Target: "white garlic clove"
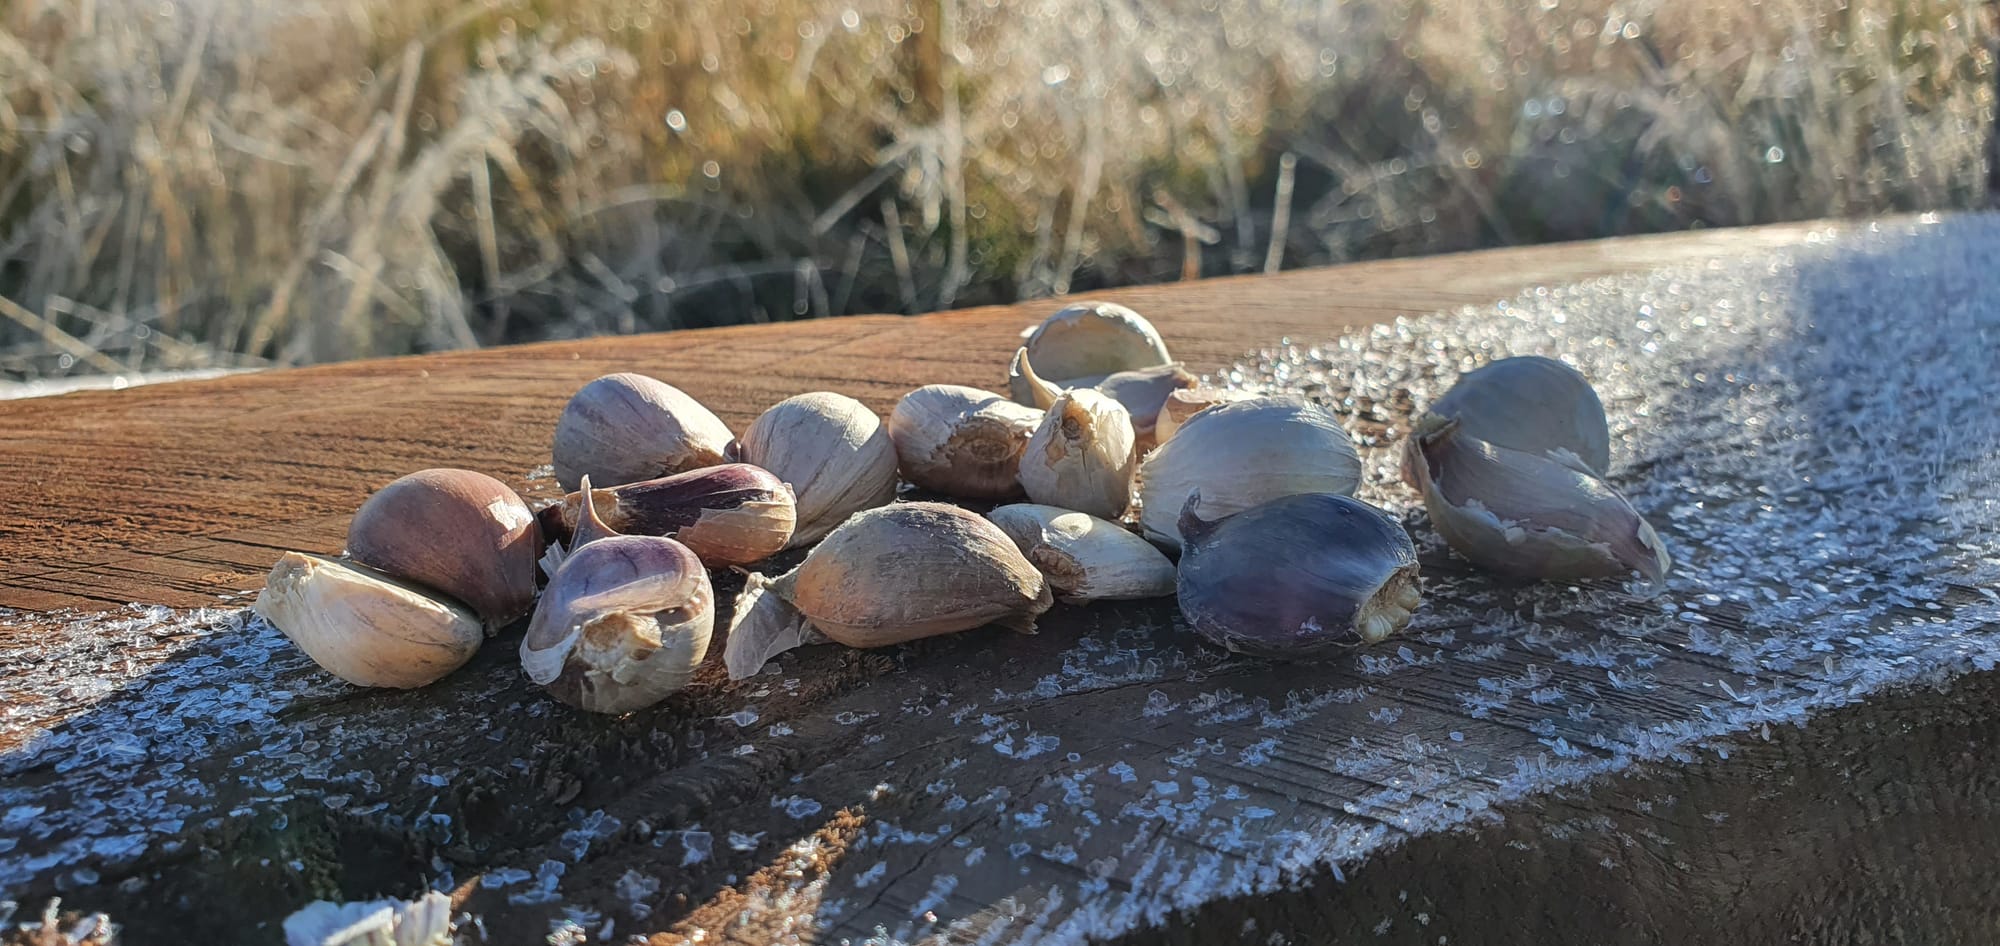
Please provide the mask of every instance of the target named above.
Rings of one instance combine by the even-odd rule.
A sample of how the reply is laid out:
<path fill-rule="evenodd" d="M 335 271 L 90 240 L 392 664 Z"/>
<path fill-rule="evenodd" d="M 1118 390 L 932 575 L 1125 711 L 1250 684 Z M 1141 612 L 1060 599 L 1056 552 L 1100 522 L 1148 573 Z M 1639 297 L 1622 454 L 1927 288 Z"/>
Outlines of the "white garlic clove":
<path fill-rule="evenodd" d="M 1048 505 L 1021 503 L 996 507 L 986 517 L 1013 540 L 1026 558 L 1040 570 L 1061 600 L 1074 603 L 1101 600 L 1131 600 L 1167 596 L 1175 593 L 1175 567 L 1157 548 L 1121 526 L 1101 518 Z"/>
<path fill-rule="evenodd" d="M 1286 495 L 1321 492 L 1351 495 L 1361 479 L 1361 461 L 1352 441 L 1334 416 L 1323 408 L 1295 397 L 1259 397 L 1209 408 L 1194 415 L 1146 458 L 1139 471 L 1142 531 L 1147 538 L 1177 551 L 1181 546 L 1180 511 L 1197 488 L 1202 493 L 1204 516 L 1223 517 Z"/>
<path fill-rule="evenodd" d="M 1057 311 L 1027 335 L 1024 346 L 1037 371 L 1045 378 L 1066 380 L 1074 386 L 1093 384 L 1111 374 L 1171 363 L 1165 343 L 1151 323 L 1126 306 L 1100 302 L 1080 302 Z M 1033 405 L 1035 393 L 1023 377 L 1010 378 L 1010 390 L 1016 403 Z"/>
<path fill-rule="evenodd" d="M 485 636 L 480 620 L 468 609 L 367 567 L 296 552 L 286 552 L 274 566 L 252 609 L 284 634 L 320 667 L 354 685 L 411 689 L 432 683 L 466 663 L 477 651 Z"/>
<path fill-rule="evenodd" d="M 967 499 L 1002 499 L 1018 495 L 1021 453 L 1042 418 L 1042 412 L 1010 402 L 996 394 L 965 386 L 937 384 L 919 388 L 906 395 L 895 407 L 888 426 L 902 475 L 919 488 Z"/>
<path fill-rule="evenodd" d="M 1113 519 L 1120 517 L 1130 504 L 1136 440 L 1128 413 L 1115 400 L 1092 389 L 1082 388 L 1061 393 L 1047 410 L 1020 458 L 1019 481 L 1032 501 Z"/>
<path fill-rule="evenodd" d="M 558 421 L 553 444 L 553 470 L 564 491 L 575 491 L 582 476 L 589 473 L 600 488 L 647 480 L 735 460 L 738 445 L 724 422 L 691 396 L 659 380 L 630 372 L 603 376 L 584 386 L 570 399 Z"/>
<path fill-rule="evenodd" d="M 873 648 L 990 625 L 1028 631 L 1053 602 L 1047 582 L 1007 536 L 989 521 L 956 506 L 912 501 L 859 512 L 827 536 L 797 568 L 774 579 L 752 574 L 736 604 L 724 660 L 733 679 L 756 674 L 770 656 L 821 636 L 851 647 Z"/>
<path fill-rule="evenodd" d="M 1192 416 L 1207 408 L 1249 399 L 1254 396 L 1246 392 L 1199 385 L 1193 387 L 1175 390 L 1168 393 L 1154 423 L 1154 437 L 1157 442 L 1166 442 Z"/>
<path fill-rule="evenodd" d="M 1433 526 L 1454 550 L 1481 568 L 1518 578 L 1569 580 L 1621 576 L 1636 571 L 1650 582 L 1659 583 L 1671 566 L 1671 559 L 1652 527 L 1622 496 L 1572 457 L 1543 456 L 1492 445 L 1466 435 L 1454 421 L 1428 414 L 1413 435 L 1417 446 L 1416 473 Z"/>
<path fill-rule="evenodd" d="M 1451 389 L 1424 413 L 1459 422 L 1459 434 L 1503 448 L 1539 455 L 1564 452 L 1577 458 L 1591 471 L 1601 476 L 1609 470 L 1609 430 L 1602 402 L 1586 378 L 1578 370 L 1562 362 L 1538 355 L 1499 359 L 1461 376 Z M 1405 451 L 1403 470 L 1404 481 L 1416 487 L 1415 458 Z"/>
<path fill-rule="evenodd" d="M 1231 651 L 1287 658 L 1311 658 L 1341 652 L 1355 645 L 1378 642 L 1406 626 L 1421 600 L 1418 564 L 1414 546 L 1403 526 L 1367 503 L 1337 494 L 1310 493 L 1285 496 L 1215 521 L 1204 519 L 1203 496 L 1197 492 L 1182 510 L 1182 529 L 1186 542 L 1178 573 L 1178 598 L 1184 618 L 1198 634 Z"/>
<path fill-rule="evenodd" d="M 433 468 L 401 477 L 372 494 L 351 519 L 347 537 L 347 552 L 356 562 L 469 605 L 493 632 L 525 614 L 532 607 L 537 589 L 535 564 L 542 540 L 534 514 L 512 489 L 492 477 L 469 470 Z"/>
<path fill-rule="evenodd" d="M 692 551 L 673 539 L 651 536 L 610 536 L 579 545 L 567 556 L 544 592 L 519 650 L 525 675 L 563 702 L 591 712 L 619 714 L 650 706 L 686 686 L 705 655 L 713 628 L 714 596 L 706 570 Z"/>
<path fill-rule="evenodd" d="M 875 413 L 857 400 L 830 392 L 815 392 L 786 399 L 764 412 L 742 436 L 742 459 L 767 470 L 795 490 L 796 520 L 787 548 L 814 543 L 857 511 L 887 504 L 894 499 L 897 481 L 897 454 L 887 428 Z"/>

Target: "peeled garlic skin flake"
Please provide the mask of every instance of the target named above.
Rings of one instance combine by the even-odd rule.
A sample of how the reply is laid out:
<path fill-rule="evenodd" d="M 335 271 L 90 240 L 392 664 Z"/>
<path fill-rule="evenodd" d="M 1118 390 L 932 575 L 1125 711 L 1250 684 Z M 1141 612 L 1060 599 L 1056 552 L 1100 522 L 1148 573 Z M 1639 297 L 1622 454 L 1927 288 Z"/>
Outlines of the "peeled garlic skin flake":
<path fill-rule="evenodd" d="M 1405 627 L 1421 600 L 1415 547 L 1403 527 L 1367 503 L 1330 492 L 1288 495 L 1212 522 L 1201 518 L 1198 492 L 1184 508 L 1181 527 L 1185 539 L 1176 588 L 1183 615 L 1198 634 L 1229 651 L 1282 658 L 1311 658 L 1331 655 L 1359 644 L 1376 642 Z"/>

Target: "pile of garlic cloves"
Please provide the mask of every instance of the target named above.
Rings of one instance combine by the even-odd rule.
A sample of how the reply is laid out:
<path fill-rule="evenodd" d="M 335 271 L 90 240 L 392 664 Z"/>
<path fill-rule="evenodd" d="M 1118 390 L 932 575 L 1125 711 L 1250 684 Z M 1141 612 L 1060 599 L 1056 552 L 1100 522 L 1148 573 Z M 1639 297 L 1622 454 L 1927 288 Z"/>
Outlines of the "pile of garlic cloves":
<path fill-rule="evenodd" d="M 551 466 L 565 495 L 534 509 L 502 481 L 467 469 L 429 469 L 387 483 L 356 510 L 342 555 L 284 554 L 254 607 L 324 669 L 358 686 L 412 688 L 435 682 L 472 659 L 485 640 L 526 624 L 517 646 L 523 674 L 558 700 L 594 713 L 624 714 L 653 705 L 693 683 L 719 623 L 713 569 L 742 571 L 745 587 L 729 610 L 722 664 L 731 679 L 754 675 L 785 650 L 822 642 L 872 649 L 991 625 L 1028 633 L 1053 606 L 1174 596 L 1190 630 L 1229 651 L 1303 660 L 1377 642 L 1400 632 L 1423 603 L 1415 544 L 1399 519 L 1353 497 L 1364 469 L 1354 442 L 1334 412 L 1298 396 L 1264 396 L 1207 385 L 1174 359 L 1154 325 L 1125 306 L 1088 302 L 1063 308 L 1027 333 L 1005 370 L 1006 393 L 939 383 L 909 391 L 885 418 L 850 396 L 818 391 L 780 400 L 738 436 L 700 401 L 664 381 L 634 373 L 609 374 L 579 388 L 555 422 Z M 1560 361 L 1504 358 L 1471 373 L 1415 420 L 1401 469 L 1446 545 L 1478 567 L 1516 580 L 1663 579 L 1671 561 L 1652 528 L 1603 478 L 1610 461 L 1607 419 L 1588 381 Z M 799 549 L 784 570 L 754 568 Z M 904 485 L 930 495 L 898 500 Z"/>

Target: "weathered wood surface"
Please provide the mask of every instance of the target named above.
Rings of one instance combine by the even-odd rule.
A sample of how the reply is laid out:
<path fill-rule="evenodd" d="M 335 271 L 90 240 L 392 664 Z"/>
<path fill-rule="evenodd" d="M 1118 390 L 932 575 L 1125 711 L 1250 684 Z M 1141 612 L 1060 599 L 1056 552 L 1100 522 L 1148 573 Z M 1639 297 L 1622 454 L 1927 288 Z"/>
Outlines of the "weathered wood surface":
<path fill-rule="evenodd" d="M 519 676 L 511 637 L 494 641 L 467 669 L 420 693 L 364 693 L 327 681 L 267 628 L 230 609 L 96 612 L 134 602 L 192 609 L 254 584 L 281 547 L 337 549 L 347 513 L 372 487 L 418 466 L 465 464 L 526 485 L 563 398 L 579 383 L 610 370 L 642 370 L 686 386 L 739 427 L 765 405 L 798 390 L 840 389 L 884 410 L 906 388 L 936 380 L 996 386 L 1016 338 L 1048 305 L 903 319 L 858 319 L 392 360 L 0 406 L 6 532 L 1 538 L 0 692 L 0 897 L 105 910 L 132 926 L 128 942 L 271 942 L 276 920 L 306 900 L 452 888 L 492 943 L 539 943 L 566 916 L 594 942 L 648 933 L 654 942 L 1077 941 L 1127 936 L 1184 942 L 1439 941 L 1517 941 L 1516 931 L 1640 943 L 1726 929 L 1720 898 L 1743 897 L 1763 929 L 1831 943 L 1883 929 L 1882 916 L 1955 934 L 1995 929 L 1989 899 L 1918 889 L 1938 876 L 1891 860 L 1906 836 L 1966 819 L 1962 833 L 1928 842 L 1971 877 L 1993 865 L 1991 795 L 1961 784 L 1917 799 L 1890 784 L 1905 768 L 1990 785 L 1988 679 L 1838 711 L 1833 728 L 1773 734 L 1771 725 L 2000 658 L 1977 588 L 1950 586 L 1934 630 L 1865 646 L 1837 636 L 1780 638 L 1732 602 L 1704 609 L 1701 639 L 1662 627 L 1660 602 L 1592 597 L 1604 619 L 1650 630 L 1647 640 L 1538 613 L 1554 599 L 1490 583 L 1432 548 L 1424 566 L 1439 599 L 1479 600 L 1492 614 L 1435 621 L 1407 641 L 1348 662 L 1298 666 L 1230 658 L 1188 640 L 1168 602 L 1103 605 L 1052 614 L 1033 638 L 983 631 L 876 653 L 814 648 L 747 682 L 727 684 L 713 658 L 693 686 L 654 710 L 615 720 L 586 717 L 541 699 Z M 1784 227 L 1447 257 L 1107 294 L 1141 308 L 1200 371 L 1287 336 L 1320 340 L 1369 321 L 1500 299 L 1528 286 L 1800 246 L 1822 228 Z M 1637 765 L 1642 771 L 1565 800 L 1549 790 Z M 1883 756 L 1867 740 L 1892 726 L 1913 732 Z M 1842 593 L 1843 562 L 1813 573 Z M 1936 911 L 1888 910 L 1903 895 Z M 1587 911 L 1639 910 L 1625 923 Z"/>

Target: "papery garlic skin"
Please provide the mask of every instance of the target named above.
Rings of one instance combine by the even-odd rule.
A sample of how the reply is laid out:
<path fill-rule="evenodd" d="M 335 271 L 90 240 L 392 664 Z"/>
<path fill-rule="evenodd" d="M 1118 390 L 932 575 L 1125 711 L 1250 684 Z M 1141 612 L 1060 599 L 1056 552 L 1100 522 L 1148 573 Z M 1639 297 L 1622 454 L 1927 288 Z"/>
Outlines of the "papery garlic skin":
<path fill-rule="evenodd" d="M 570 399 L 558 421 L 553 442 L 553 469 L 560 487 L 575 492 L 582 476 L 588 473 L 600 488 L 647 480 L 732 461 L 737 455 L 736 441 L 726 425 L 706 407 L 676 387 L 642 374 L 622 373 L 600 377 L 585 385 Z"/>
<path fill-rule="evenodd" d="M 768 470 L 746 463 L 733 463 L 699 469 L 671 476 L 590 491 L 603 525 L 616 534 L 669 536 L 681 541 L 712 567 L 752 564 L 785 549 L 792 536 L 796 515 L 793 491 Z M 582 489 L 540 513 L 544 528 L 556 540 L 564 540 L 576 526 L 581 510 Z"/>
<path fill-rule="evenodd" d="M 1289 494 L 1317 492 L 1351 495 L 1359 482 L 1362 468 L 1358 452 L 1337 419 L 1327 410 L 1295 397 L 1260 397 L 1214 407 L 1195 414 L 1147 457 L 1139 470 L 1142 530 L 1146 538 L 1176 550 L 1181 547 L 1180 512 L 1194 491 L 1202 492 L 1204 516 L 1222 517 Z"/>
<path fill-rule="evenodd" d="M 1406 626 L 1421 600 L 1418 564 L 1413 543 L 1401 525 L 1367 503 L 1334 493 L 1291 494 L 1215 521 L 1205 520 L 1201 494 L 1190 498 L 1182 516 L 1182 531 L 1186 538 L 1178 574 L 1178 598 L 1184 618 L 1202 636 L 1230 651 L 1286 658 L 1311 658 L 1383 640 Z"/>
<path fill-rule="evenodd" d="M 1148 448 L 1155 442 L 1154 429 L 1166 401 L 1172 393 L 1197 386 L 1198 379 L 1176 363 L 1118 372 L 1109 375 L 1051 381 L 1037 373 L 1027 347 L 1018 349 L 1010 364 L 1009 374 L 1010 384 L 1015 390 L 1027 392 L 1026 404 L 1046 411 L 1064 391 L 1085 388 L 1094 390 L 1120 404 L 1128 412 L 1140 450 Z"/>
<path fill-rule="evenodd" d="M 527 613 L 533 605 L 537 589 L 536 558 L 541 552 L 542 539 L 535 515 L 513 490 L 490 476 L 465 469 L 431 469 L 404 476 L 376 491 L 357 511 L 348 526 L 347 551 L 354 561 L 464 603 L 480 615 L 492 632 Z"/>
<path fill-rule="evenodd" d="M 690 549 L 671 539 L 649 536 L 610 536 L 579 545 L 565 558 L 545 590 L 519 650 L 525 675 L 560 701 L 593 713 L 620 714 L 650 706 L 688 685 L 706 652 L 713 628 L 714 596 L 706 569 Z"/>
<path fill-rule="evenodd" d="M 1671 567 L 1671 558 L 1653 529 L 1628 501 L 1573 456 L 1561 453 L 1546 457 L 1496 446 L 1466 435 L 1456 422 L 1428 414 L 1414 434 L 1415 474 L 1434 528 L 1453 550 L 1483 569 L 1518 578 L 1568 580 L 1625 576 L 1636 571 L 1649 582 L 1660 582 Z"/>
<path fill-rule="evenodd" d="M 920 488 L 965 499 L 1004 499 L 1020 494 L 1019 474 L 1021 454 L 1042 418 L 1042 412 L 1007 401 L 996 394 L 971 387 L 937 384 L 918 388 L 901 399 L 892 413 L 888 426 L 902 476 Z"/>
<path fill-rule="evenodd" d="M 1106 600 L 1132 600 L 1167 596 L 1175 593 L 1175 566 L 1154 546 L 1115 523 L 1088 514 L 1042 504 L 1020 503 L 1000 506 L 987 513 L 987 518 L 1012 540 L 1031 564 L 1035 565 L 1061 600 L 1072 603 Z"/>
<path fill-rule="evenodd" d="M 897 455 L 887 427 L 874 412 L 855 399 L 829 392 L 816 392 L 788 398 L 766 411 L 746 430 L 741 442 L 743 460 L 770 471 L 795 491 L 796 521 L 787 547 L 798 547 L 817 541 L 854 513 L 893 501 L 897 483 Z"/>
<path fill-rule="evenodd" d="M 414 688 L 432 683 L 471 660 L 486 635 L 479 619 L 468 609 L 364 566 L 296 552 L 286 552 L 274 566 L 252 610 L 271 623 L 323 669 L 352 684 L 369 687 Z"/>
<path fill-rule="evenodd" d="M 1073 510 L 1108 519 L 1119 518 L 1130 504 L 1135 457 L 1135 437 L 1129 415 L 1118 402 L 1091 389 L 1074 389 L 1059 395 L 1045 413 L 1020 459 L 1019 480 L 1029 498 L 1035 502 Z"/>
<path fill-rule="evenodd" d="M 1071 304 L 1052 315 L 1029 333 L 1023 345 L 1036 370 L 1044 377 L 1071 386 L 1091 386 L 1110 374 L 1172 363 L 1165 344 L 1152 324 L 1130 308 L 1112 303 L 1088 301 Z M 1010 379 L 1010 391 L 1017 404 L 1034 405 L 1032 386 L 1019 376 Z"/>
<path fill-rule="evenodd" d="M 1538 455 L 1564 450 L 1581 460 L 1589 470 L 1601 476 L 1609 470 L 1609 429 L 1600 397 L 1580 371 L 1562 362 L 1541 356 L 1524 356 L 1499 359 L 1465 374 L 1424 413 L 1459 422 L 1460 433 L 1495 446 Z M 1406 464 L 1405 479 L 1414 487 L 1413 473 Z"/>
<path fill-rule="evenodd" d="M 1170 391 L 1161 406 L 1154 424 L 1154 435 L 1157 442 L 1164 442 L 1172 437 L 1189 418 L 1207 408 L 1249 399 L 1254 396 L 1246 392 L 1202 386 Z"/>
<path fill-rule="evenodd" d="M 833 531 L 793 570 L 774 579 L 752 574 L 736 604 L 725 659 L 732 679 L 755 675 L 771 656 L 821 636 L 852 647 L 869 649 L 993 624 L 1027 632 L 1054 600 L 1045 579 L 1008 537 L 989 521 L 956 506 L 912 501 L 863 511 Z"/>

